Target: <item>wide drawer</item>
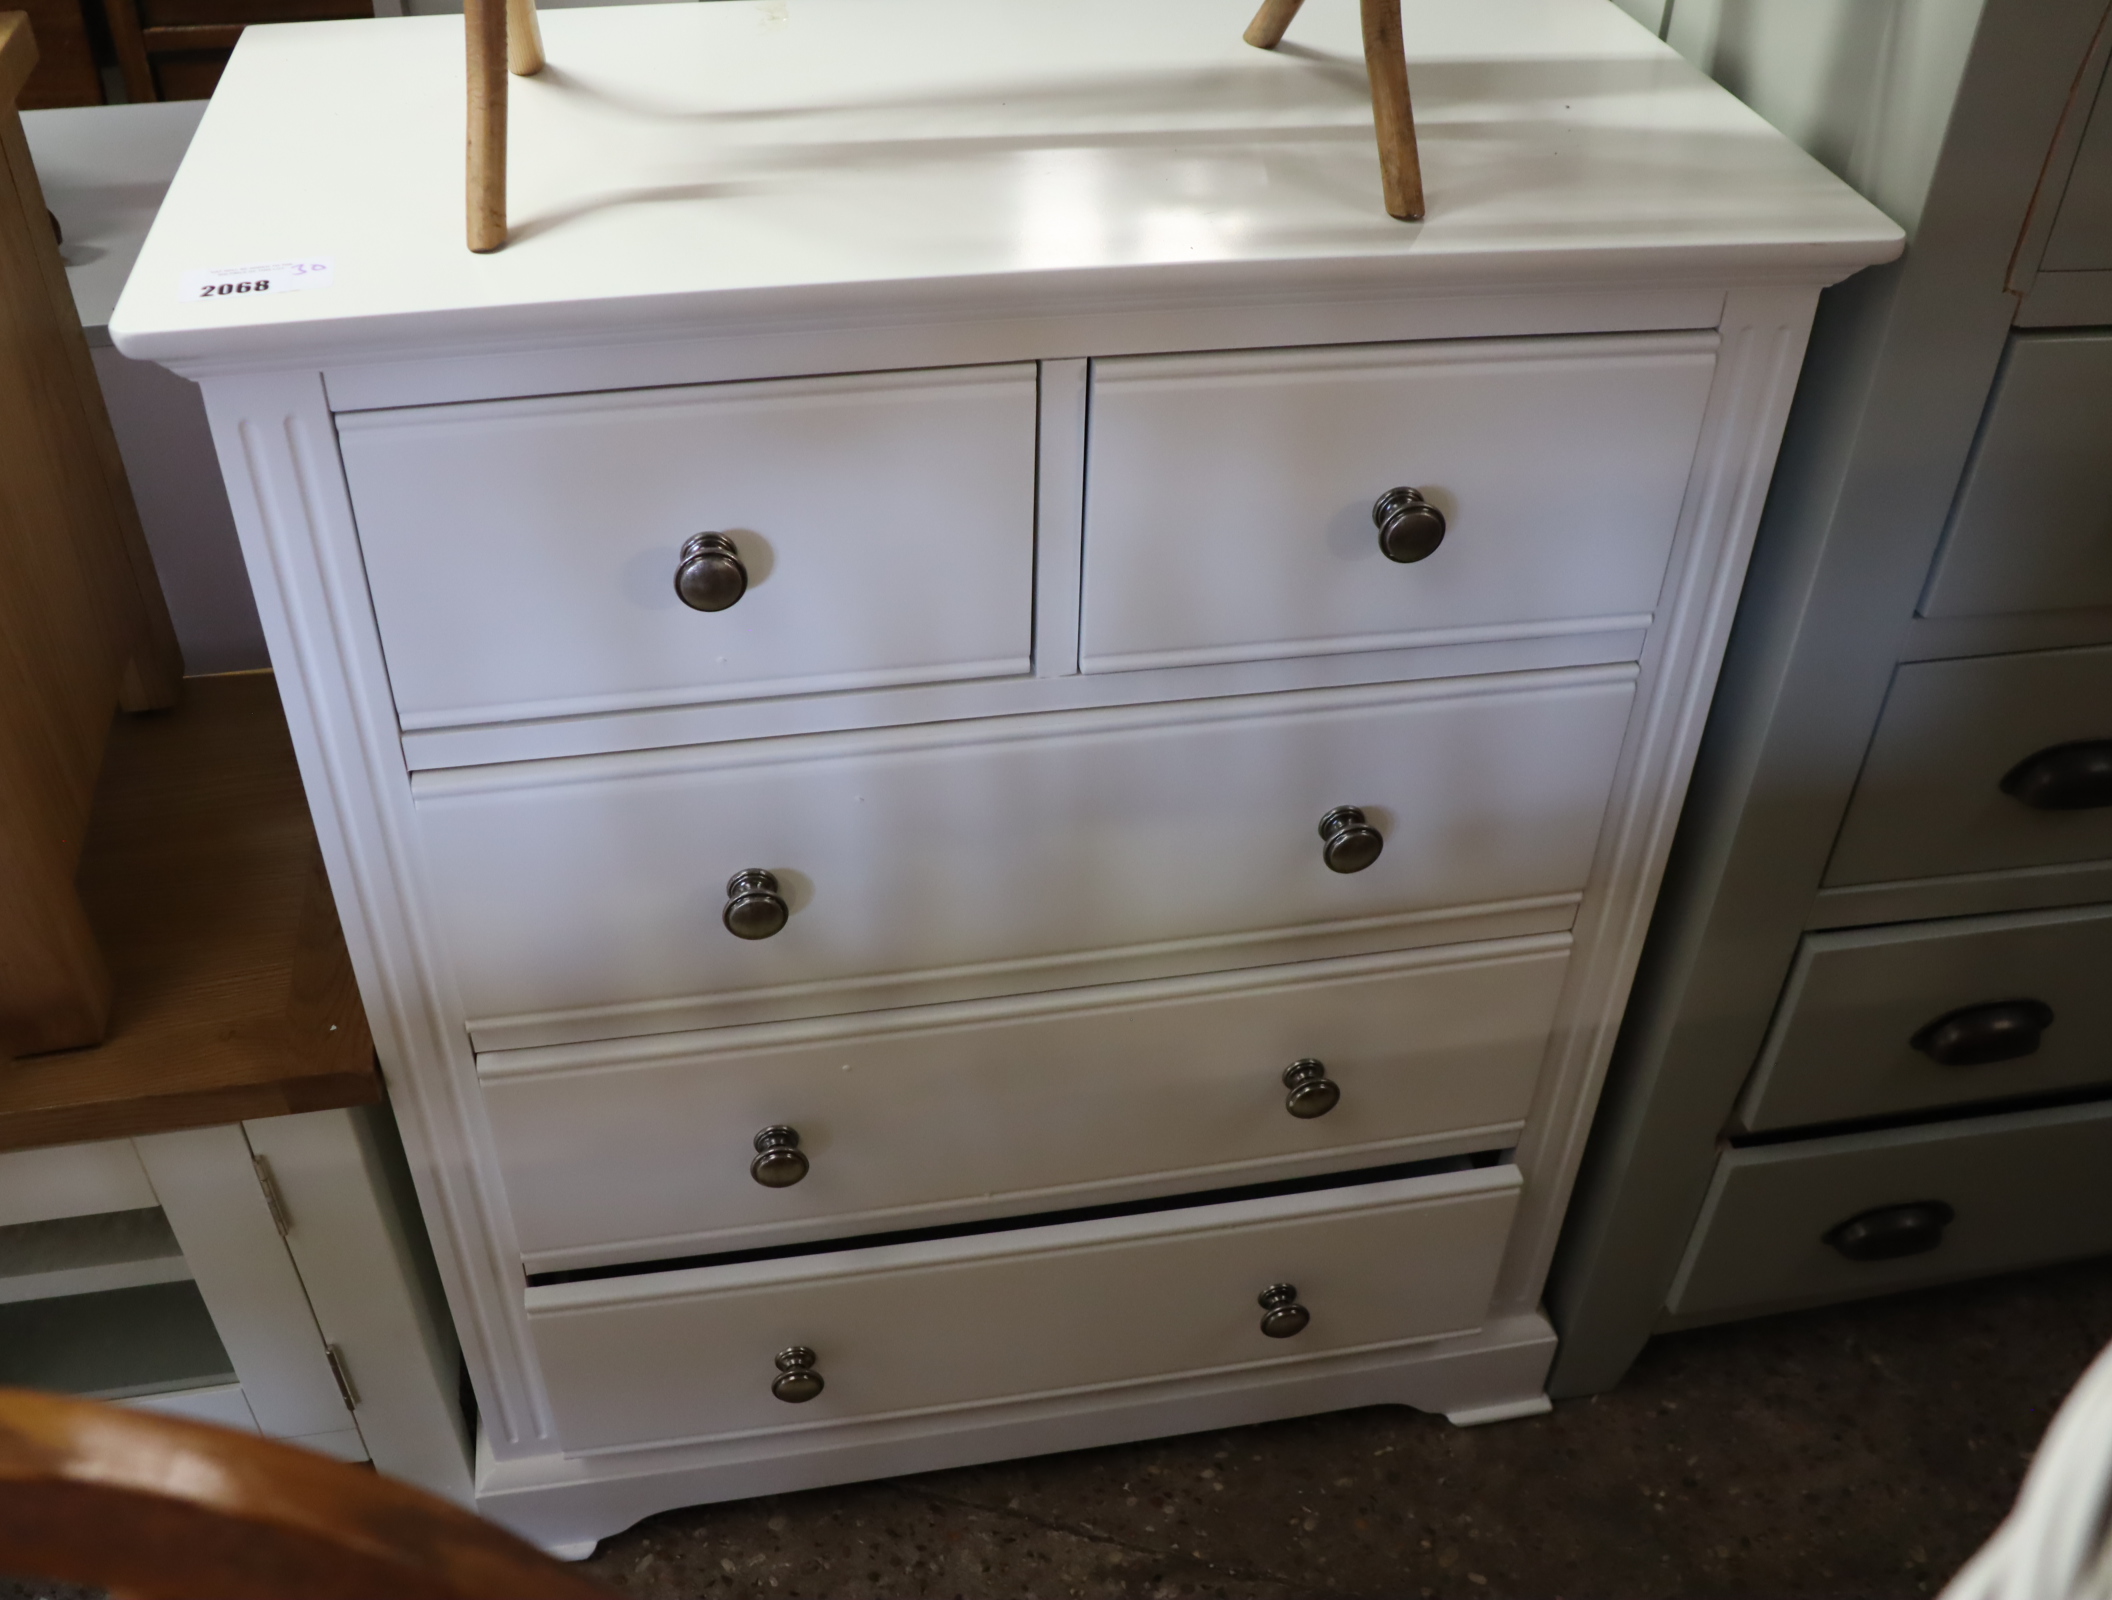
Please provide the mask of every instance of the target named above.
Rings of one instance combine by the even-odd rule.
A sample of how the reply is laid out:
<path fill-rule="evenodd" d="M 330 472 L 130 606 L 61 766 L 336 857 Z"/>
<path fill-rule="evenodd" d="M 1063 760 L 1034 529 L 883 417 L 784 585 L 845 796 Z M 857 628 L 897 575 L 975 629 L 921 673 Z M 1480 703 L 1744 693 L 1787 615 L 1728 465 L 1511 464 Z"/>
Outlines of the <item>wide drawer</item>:
<path fill-rule="evenodd" d="M 1568 919 L 1590 868 L 1632 694 L 1628 668 L 1341 690 L 713 746 L 684 751 L 422 775 L 415 785 L 428 862 L 478 1048 L 551 1043 L 1075 985 L 1088 957 L 1138 978 L 1442 942 L 1461 908 L 1497 905 Z M 774 874 L 790 918 L 772 938 L 735 938 L 722 922 L 730 878 L 750 868 Z M 1350 874 L 1326 866 L 1318 824 L 1337 807 L 1358 806 L 1386 841 L 1374 864 Z M 1369 942 L 1352 951 L 1324 948 L 1331 933 Z"/>
<path fill-rule="evenodd" d="M 1288 1195 L 948 1239 L 529 1288 L 529 1325 L 563 1446 L 571 1450 L 657 1443 L 817 1425 L 1313 1358 L 1469 1331 L 1485 1318 L 1521 1183 L 1517 1168 L 1505 1165 Z M 777 1354 L 799 1346 L 811 1351 L 826 1388 L 796 1406 L 773 1397 Z M 1279 1282 L 1293 1286 L 1311 1321 L 1290 1339 L 1264 1336 L 1257 1296 Z"/>
<path fill-rule="evenodd" d="M 484 1096 L 521 1247 L 530 1272 L 1052 1209 L 1411 1158 L 1437 1140 L 1451 1152 L 1512 1144 L 1531 1103 L 1569 954 L 1567 935 L 1454 951 L 1420 952 L 815 1021 L 483 1056 Z M 795 1132 L 807 1172 L 776 1188 L 752 1175 L 758 1133 L 776 1126 Z M 1294 1116 L 1284 1072 L 1297 1061 L 1314 1061 L 1340 1099 L 1316 1116 Z M 1324 1106 L 1326 1091 L 1316 1082 L 1297 1104 Z"/>
<path fill-rule="evenodd" d="M 1829 887 L 2112 858 L 2112 709 L 2112 649 L 2094 648 L 1910 664 L 1898 669 L 1825 876 Z M 2003 787 L 2041 768 L 2057 782 L 2014 795 Z M 2066 809 L 2046 803 L 2062 798 L 2090 802 Z M 2077 768 L 2076 775 L 2061 779 L 2063 761 Z"/>
<path fill-rule="evenodd" d="M 403 726 L 413 729 L 1026 671 L 1031 649 L 1036 413 L 1036 369 L 1014 366 L 721 385 L 368 412 L 339 417 L 339 437 L 393 693 Z M 686 540 L 709 531 L 732 539 L 748 588 L 727 610 L 694 611 L 677 596 L 674 580 Z"/>
<path fill-rule="evenodd" d="M 1081 656 L 1086 670 L 1110 670 L 1399 647 L 1432 642 L 1639 625 L 1657 604 L 1712 377 L 1715 334 L 1476 341 L 1101 360 L 1093 364 Z M 1449 523 L 1436 552 L 1406 565 L 1381 554 L 1371 508 L 1395 486 L 1419 488 Z"/>
<path fill-rule="evenodd" d="M 2020 1267 L 2112 1249 L 2112 1105 L 2096 1104 L 1732 1150 L 1722 1157 L 1687 1257 L 1669 1296 L 1672 1314 L 1698 1317 L 1814 1303 Z M 1898 1246 L 1930 1246 L 1887 1259 L 1853 1259 L 1827 1239 L 1836 1229 L 1862 1218 L 1865 1236 L 1886 1235 Z"/>
<path fill-rule="evenodd" d="M 2112 416 L 2112 334 L 2064 332 L 2013 336 L 1920 609 L 1933 618 L 2112 606 L 2112 442 L 2107 439 L 2107 418 Z"/>
<path fill-rule="evenodd" d="M 2112 908 L 2096 907 L 1812 934 L 1801 946 L 1778 1016 L 1740 1108 L 1742 1126 L 1761 1131 L 2050 1091 L 2112 1080 Z"/>

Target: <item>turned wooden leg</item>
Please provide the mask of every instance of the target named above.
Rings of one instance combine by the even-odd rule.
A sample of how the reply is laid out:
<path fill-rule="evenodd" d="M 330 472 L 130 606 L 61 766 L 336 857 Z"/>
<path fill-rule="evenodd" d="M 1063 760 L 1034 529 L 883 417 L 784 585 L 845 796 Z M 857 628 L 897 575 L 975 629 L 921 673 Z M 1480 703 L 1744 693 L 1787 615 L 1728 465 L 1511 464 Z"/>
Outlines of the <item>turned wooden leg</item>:
<path fill-rule="evenodd" d="M 1263 4 L 1243 35 L 1244 41 L 1250 45 L 1263 49 L 1273 49 L 1281 40 L 1286 30 L 1301 8 L 1303 0 L 1263 0 Z"/>
<path fill-rule="evenodd" d="M 1400 0 L 1361 0 L 1364 48 L 1371 87 L 1386 209 L 1395 218 L 1413 221 L 1422 219 L 1425 207 L 1400 20 Z M 1279 0 L 1269 0 L 1264 16 Z"/>
<path fill-rule="evenodd" d="M 467 243 L 473 252 L 498 250 L 506 240 L 507 46 L 507 0 L 466 0 L 465 15 L 468 75 L 467 90 Z"/>
<path fill-rule="evenodd" d="M 541 70 L 546 61 L 542 43 L 535 0 L 507 0 L 507 45 L 508 67 L 513 75 L 532 76 Z"/>

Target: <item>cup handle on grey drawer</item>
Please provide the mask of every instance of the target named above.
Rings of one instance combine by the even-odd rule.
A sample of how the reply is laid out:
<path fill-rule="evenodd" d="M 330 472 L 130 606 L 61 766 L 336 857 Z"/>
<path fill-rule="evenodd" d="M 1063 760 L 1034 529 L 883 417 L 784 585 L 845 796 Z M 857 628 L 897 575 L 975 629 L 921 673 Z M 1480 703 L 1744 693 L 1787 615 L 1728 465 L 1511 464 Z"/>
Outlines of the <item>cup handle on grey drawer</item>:
<path fill-rule="evenodd" d="M 1955 1217 L 1954 1208 L 1941 1201 L 1923 1201 L 1881 1207 L 1858 1214 L 1825 1233 L 1823 1241 L 1849 1260 L 1863 1262 L 1890 1260 L 1927 1252 L 1940 1246 L 1946 1228 Z"/>
<path fill-rule="evenodd" d="M 2040 750 L 2014 766 L 1999 783 L 2002 792 L 2035 809 L 2063 811 L 2112 806 L 2112 738 L 2063 743 Z"/>
<path fill-rule="evenodd" d="M 2021 999 L 1980 1004 L 1948 1012 L 1915 1033 L 1909 1041 L 1912 1047 L 1944 1066 L 1976 1066 L 2023 1058 L 2039 1051 L 2045 1030 L 2056 1020 L 2052 1008 L 2037 1000 Z"/>

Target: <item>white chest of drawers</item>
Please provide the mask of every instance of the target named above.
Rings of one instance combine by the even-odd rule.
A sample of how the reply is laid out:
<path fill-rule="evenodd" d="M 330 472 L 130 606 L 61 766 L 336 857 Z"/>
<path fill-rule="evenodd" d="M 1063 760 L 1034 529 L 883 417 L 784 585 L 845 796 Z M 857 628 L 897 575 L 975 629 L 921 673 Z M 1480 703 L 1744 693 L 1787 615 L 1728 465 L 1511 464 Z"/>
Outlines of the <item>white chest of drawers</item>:
<path fill-rule="evenodd" d="M 1318 0 L 1302 58 L 1247 51 L 1223 5 L 1030 0 L 732 0 L 547 17 L 552 73 L 515 85 L 514 243 L 488 258 L 458 248 L 459 24 L 447 18 L 254 30 L 242 44 L 112 324 L 120 346 L 201 379 L 360 976 L 481 1405 L 480 1504 L 560 1548 L 673 1504 L 1386 1400 L 1483 1420 L 1537 1409 L 1553 1339 L 1538 1297 L 1667 847 L 1819 288 L 1898 250 L 1891 225 L 1601 0 L 1409 4 L 1431 221 L 1403 227 L 1378 208 L 1352 10 Z M 294 256 L 329 260 L 329 286 L 239 303 L 182 299 L 186 272 Z M 1373 502 L 1412 487 L 1445 521 L 1434 553 L 1388 560 Z M 719 534 L 726 608 L 692 610 L 672 581 L 692 537 Z"/>

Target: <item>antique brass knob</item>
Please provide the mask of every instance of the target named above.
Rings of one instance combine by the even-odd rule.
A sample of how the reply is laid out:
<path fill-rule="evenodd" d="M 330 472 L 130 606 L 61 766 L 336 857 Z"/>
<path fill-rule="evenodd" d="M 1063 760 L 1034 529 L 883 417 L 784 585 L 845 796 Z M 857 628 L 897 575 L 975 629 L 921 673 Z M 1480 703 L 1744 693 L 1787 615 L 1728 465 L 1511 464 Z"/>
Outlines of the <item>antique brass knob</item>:
<path fill-rule="evenodd" d="M 727 901 L 722 914 L 722 922 L 729 932 L 742 939 L 755 940 L 767 938 L 779 932 L 786 924 L 789 912 L 774 874 L 764 869 L 750 868 L 737 873 L 728 881 L 726 888 Z"/>
<path fill-rule="evenodd" d="M 730 608 L 744 596 L 748 581 L 748 573 L 733 541 L 723 533 L 709 532 L 696 535 L 683 545 L 674 582 L 676 593 L 685 605 L 702 612 L 717 612 Z"/>
<path fill-rule="evenodd" d="M 1293 1337 L 1305 1329 L 1310 1321 L 1310 1312 L 1296 1301 L 1298 1292 L 1294 1284 L 1279 1282 L 1264 1290 L 1257 1301 L 1264 1311 L 1259 1327 L 1265 1336 L 1278 1339 Z"/>
<path fill-rule="evenodd" d="M 1323 841 L 1323 856 L 1326 866 L 1333 871 L 1346 874 L 1362 871 L 1378 859 L 1384 844 L 1383 836 L 1369 824 L 1363 810 L 1354 806 L 1339 806 L 1330 811 L 1320 820 L 1319 833 Z"/>
<path fill-rule="evenodd" d="M 825 1386 L 824 1379 L 814 1368 L 818 1358 L 813 1350 L 804 1346 L 793 1346 L 782 1351 L 774 1358 L 779 1374 L 771 1383 L 771 1393 L 781 1401 L 797 1404 L 809 1401 L 821 1394 Z"/>
<path fill-rule="evenodd" d="M 753 1144 L 757 1154 L 751 1164 L 751 1176 L 760 1186 L 782 1188 L 799 1183 L 810 1171 L 809 1159 L 800 1149 L 800 1134 L 789 1125 L 772 1125 L 756 1133 Z"/>
<path fill-rule="evenodd" d="M 1424 559 L 1433 553 L 1443 540 L 1447 526 L 1443 512 L 1427 501 L 1418 489 L 1403 486 L 1390 489 L 1376 501 L 1372 509 L 1372 519 L 1378 530 L 1379 548 L 1389 560 L 1399 563 L 1413 563 Z"/>
<path fill-rule="evenodd" d="M 1314 1058 L 1300 1058 L 1283 1071 L 1282 1080 L 1289 1092 L 1285 1101 L 1287 1111 L 1296 1118 L 1311 1119 L 1325 1115 L 1338 1104 L 1341 1096 L 1339 1086 L 1327 1077 L 1323 1063 Z"/>

